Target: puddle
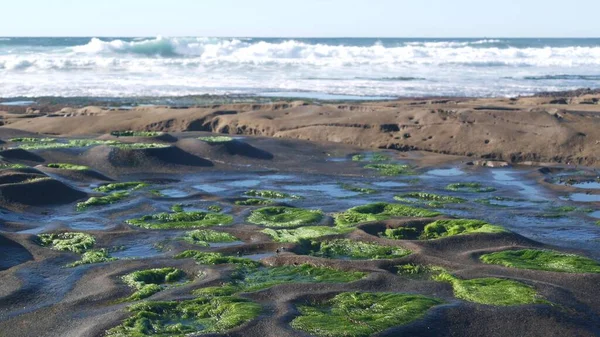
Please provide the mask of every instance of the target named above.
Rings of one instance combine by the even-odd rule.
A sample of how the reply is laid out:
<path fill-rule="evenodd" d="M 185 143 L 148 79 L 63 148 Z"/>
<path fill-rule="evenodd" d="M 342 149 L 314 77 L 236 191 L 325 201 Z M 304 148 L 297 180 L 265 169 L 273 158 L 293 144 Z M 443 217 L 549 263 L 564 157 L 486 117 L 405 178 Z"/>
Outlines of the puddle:
<path fill-rule="evenodd" d="M 190 194 L 184 191 L 177 189 L 164 189 L 159 192 L 165 196 L 172 198 L 181 198 L 188 197 Z"/>
<path fill-rule="evenodd" d="M 544 199 L 540 194 L 539 190 L 535 186 L 527 184 L 519 180 L 514 174 L 515 173 L 507 170 L 495 170 L 491 172 L 495 182 L 501 185 L 508 186 L 513 186 L 519 188 L 520 193 L 525 196 L 529 199 L 536 200 L 542 200 Z"/>
<path fill-rule="evenodd" d="M 343 157 L 338 157 L 334 158 L 329 158 L 325 161 L 330 162 L 347 162 L 348 160 L 347 158 Z"/>
<path fill-rule="evenodd" d="M 595 211 L 591 213 L 589 213 L 589 217 L 590 215 L 591 217 L 600 219 L 600 209 L 599 211 Z"/>
<path fill-rule="evenodd" d="M 161 252 L 155 248 L 150 244 L 137 244 L 129 247 L 123 250 L 116 251 L 111 253 L 111 256 L 116 258 L 123 259 L 135 259 L 153 257 L 161 255 Z"/>
<path fill-rule="evenodd" d="M 271 175 L 267 175 L 259 177 L 262 179 L 269 180 L 279 180 L 277 181 L 284 180 L 293 180 L 297 179 L 297 177 L 292 175 L 277 174 L 273 174 Z"/>
<path fill-rule="evenodd" d="M 574 188 L 589 189 L 600 189 L 600 182 L 592 181 L 588 181 L 590 182 L 584 182 L 572 184 L 565 184 L 563 185 L 569 186 L 576 187 Z"/>
<path fill-rule="evenodd" d="M 569 200 L 577 202 L 600 202 L 600 195 L 589 194 L 583 193 L 574 193 L 567 197 L 561 197 L 562 200 Z"/>
<path fill-rule="evenodd" d="M 316 191 L 324 193 L 332 197 L 339 198 L 351 197 L 359 195 L 360 193 L 345 190 L 337 184 L 317 184 L 313 185 L 290 185 L 284 186 L 284 189 L 291 191 Z"/>
<path fill-rule="evenodd" d="M 196 185 L 192 186 L 193 188 L 209 193 L 216 193 L 226 191 L 227 189 L 225 188 L 213 185 L 205 184 L 201 184 L 203 185 Z"/>
<path fill-rule="evenodd" d="M 261 253 L 246 255 L 241 256 L 241 257 L 250 259 L 256 261 L 262 260 L 262 259 L 270 257 L 275 255 L 277 253 L 273 252 L 269 252 L 267 253 Z"/>
<path fill-rule="evenodd" d="M 31 105 L 37 103 L 34 101 L 10 101 L 6 102 L 0 102 L 0 105 L 7 106 L 26 106 Z"/>
<path fill-rule="evenodd" d="M 209 243 L 209 246 L 212 248 L 218 248 L 235 246 L 244 244 L 244 242 L 242 241 L 235 241 L 233 242 L 229 242 L 213 243 Z"/>
<path fill-rule="evenodd" d="M 448 169 L 436 169 L 426 172 L 426 175 L 429 175 L 443 177 L 450 177 L 464 175 L 465 173 L 461 170 L 457 168 L 450 168 Z"/>
<path fill-rule="evenodd" d="M 261 181 L 256 179 L 249 179 L 245 180 L 239 180 L 226 183 L 226 185 L 233 187 L 248 188 L 257 186 L 261 184 Z"/>
<path fill-rule="evenodd" d="M 409 185 L 406 183 L 397 182 L 391 181 L 387 181 L 383 182 L 375 182 L 371 184 L 377 186 L 382 187 L 404 187 Z"/>
<path fill-rule="evenodd" d="M 76 222 L 69 223 L 68 226 L 69 227 L 74 230 L 98 230 L 105 229 L 105 225 L 98 222 L 86 221 L 74 221 Z"/>

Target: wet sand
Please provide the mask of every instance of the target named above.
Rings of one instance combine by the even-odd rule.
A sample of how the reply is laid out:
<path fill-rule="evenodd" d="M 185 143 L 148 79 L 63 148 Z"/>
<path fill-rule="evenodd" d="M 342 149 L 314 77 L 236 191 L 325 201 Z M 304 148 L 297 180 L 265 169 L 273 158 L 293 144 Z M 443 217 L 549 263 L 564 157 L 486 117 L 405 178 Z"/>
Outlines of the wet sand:
<path fill-rule="evenodd" d="M 385 330 L 376 336 L 600 336 L 600 296 L 596 295 L 600 274 L 579 274 L 508 268 L 480 263 L 480 254 L 514 248 L 542 248 L 574 253 L 600 260 L 600 230 L 593 212 L 578 210 L 556 216 L 554 206 L 600 209 L 594 168 L 555 165 L 548 169 L 529 166 L 493 168 L 467 164 L 478 157 L 511 161 L 574 162 L 596 166 L 597 105 L 569 104 L 559 107 L 540 98 L 524 98 L 515 102 L 502 100 L 441 102 L 409 101 L 336 106 L 295 103 L 174 109 L 159 107 L 117 111 L 94 108 L 76 109 L 26 118 L 3 114 L 7 126 L 0 129 L 3 163 L 28 165 L 0 170 L 0 258 L 0 336 L 101 336 L 128 316 L 127 303 L 117 303 L 132 292 L 120 277 L 135 270 L 164 267 L 177 267 L 193 278 L 191 282 L 156 293 L 148 301 L 193 299 L 192 290 L 228 282 L 232 265 L 200 265 L 189 259 L 173 259 L 178 253 L 191 249 L 252 257 L 267 266 L 310 264 L 369 273 L 363 280 L 342 284 L 286 284 L 240 295 L 261 305 L 260 317 L 225 334 L 229 336 L 308 336 L 288 324 L 298 315 L 297 304 L 328 298 L 343 291 L 392 292 L 420 294 L 441 299 L 446 303 L 427 312 L 426 316 L 410 324 Z M 275 203 L 325 212 L 321 225 L 333 225 L 332 214 L 370 202 L 394 202 L 394 195 L 410 192 L 426 192 L 465 198 L 466 204 L 423 206 L 443 213 L 437 218 L 475 218 L 506 227 L 508 233 L 463 235 L 427 241 L 392 240 L 378 236 L 379 231 L 426 219 L 398 218 L 362 224 L 342 237 L 411 249 L 412 255 L 390 260 L 327 259 L 301 254 L 297 243 L 277 243 L 246 219 L 254 207 L 236 205 L 250 189 L 274 190 L 301 196 Z M 500 277 L 520 281 L 532 286 L 549 303 L 502 307 L 457 300 L 449 284 L 397 275 L 396 266 L 408 263 L 442 266 L 460 278 Z M 126 225 L 125 220 L 164 211 L 179 203 L 195 211 L 218 205 L 234 219 L 232 225 L 214 228 L 234 235 L 241 240 L 232 244 L 199 247 L 177 239 L 187 230 L 155 230 Z M 69 268 L 64 266 L 79 259 L 79 254 L 57 251 L 38 245 L 37 233 L 85 232 L 96 237 L 96 248 L 108 248 L 118 260 Z M 10 149 L 21 146 L 12 137 L 55 137 L 60 145 L 72 138 L 164 144 L 163 148 L 131 149 L 103 145 L 48 149 Z M 107 182 L 144 181 L 150 186 L 132 192 L 124 201 L 77 211 L 75 204 L 99 193 L 92 189 Z M 385 176 L 364 167 L 372 163 L 373 152 L 363 147 L 393 149 L 382 151 L 389 163 L 410 165 L 413 175 Z M 445 186 L 461 182 L 479 182 L 496 190 L 482 193 L 448 192 Z M 153 137 L 113 137 L 108 132 L 128 129 L 168 131 L 168 135 Z M 236 141 L 210 145 L 196 138 L 211 135 L 197 130 L 235 133 Z M 88 166 L 91 170 L 77 171 L 48 168 L 48 163 L 68 163 Z M 343 189 L 343 184 L 373 188 L 377 193 L 363 194 Z M 484 140 L 489 138 L 495 150 L 486 149 Z M 357 154 L 364 154 L 365 161 L 351 160 Z M 410 139 L 396 140 L 404 133 L 411 133 Z M 548 113 L 557 108 L 561 117 Z M 441 126 L 444 117 L 451 127 Z"/>

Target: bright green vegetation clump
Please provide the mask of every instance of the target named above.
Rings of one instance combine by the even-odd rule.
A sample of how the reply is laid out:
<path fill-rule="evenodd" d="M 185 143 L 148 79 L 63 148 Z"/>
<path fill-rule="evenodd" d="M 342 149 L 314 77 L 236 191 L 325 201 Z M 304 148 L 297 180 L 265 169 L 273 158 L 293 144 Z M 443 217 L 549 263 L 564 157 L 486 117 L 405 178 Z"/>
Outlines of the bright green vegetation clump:
<path fill-rule="evenodd" d="M 47 143 L 38 142 L 34 143 L 25 143 L 17 147 L 24 150 L 41 150 L 52 149 L 69 148 L 76 147 L 72 145 L 67 143 L 53 143 L 55 142 Z"/>
<path fill-rule="evenodd" d="M 352 161 L 360 162 L 361 161 L 365 160 L 366 156 L 363 154 L 356 154 L 358 155 L 353 155 L 352 157 Z"/>
<path fill-rule="evenodd" d="M 440 207 L 446 204 L 454 204 L 463 203 L 467 200 L 460 198 L 454 197 L 423 192 L 412 192 L 398 195 L 393 198 L 398 201 L 409 203 L 425 203 L 429 206 L 434 207 Z"/>
<path fill-rule="evenodd" d="M 321 337 L 367 337 L 393 327 L 407 324 L 422 318 L 430 308 L 444 303 L 440 300 L 419 295 L 414 295 L 395 293 L 369 293 L 352 292 L 340 294 L 320 305 L 306 306 L 308 305 L 297 306 L 301 314 L 290 323 L 293 328 L 304 331 L 310 334 Z"/>
<path fill-rule="evenodd" d="M 257 197 L 269 199 L 298 199 L 302 198 L 298 196 L 280 192 L 268 190 L 250 190 L 245 193 L 246 196 L 253 197 Z"/>
<path fill-rule="evenodd" d="M 121 137 L 151 137 L 160 136 L 164 134 L 163 132 L 147 131 L 133 131 L 129 130 L 127 131 L 114 131 L 110 133 L 112 136 Z"/>
<path fill-rule="evenodd" d="M 174 212 L 178 213 L 180 212 L 184 212 L 184 205 L 180 204 L 176 204 L 171 207 L 171 211 Z"/>
<path fill-rule="evenodd" d="M 11 142 L 30 143 L 47 143 L 54 142 L 57 140 L 54 138 L 44 138 L 24 137 L 20 137 L 18 138 L 14 138 L 10 139 Z"/>
<path fill-rule="evenodd" d="M 377 190 L 370 188 L 363 187 L 351 185 L 349 184 L 340 184 L 340 187 L 345 190 L 347 190 L 353 192 L 364 194 L 372 194 L 377 193 Z"/>
<path fill-rule="evenodd" d="M 573 254 L 569 254 L 546 250 L 525 249 L 523 250 L 509 250 L 481 255 L 480 259 L 485 263 L 500 265 L 512 268 L 540 270 L 557 272 L 576 273 L 600 273 L 600 264 L 591 259 Z"/>
<path fill-rule="evenodd" d="M 382 175 L 387 176 L 410 175 L 414 174 L 413 170 L 409 165 L 397 164 L 369 164 L 364 167 L 368 169 L 373 169 L 377 171 Z"/>
<path fill-rule="evenodd" d="M 84 252 L 81 257 L 81 259 L 77 261 L 67 265 L 67 267 L 75 267 L 80 265 L 100 263 L 108 262 L 117 260 L 117 258 L 111 257 L 109 251 L 103 248 L 103 249 L 92 250 Z"/>
<path fill-rule="evenodd" d="M 186 233 L 183 240 L 189 243 L 206 247 L 210 246 L 210 243 L 220 243 L 235 242 L 240 240 L 238 238 L 228 233 L 205 229 L 196 230 Z"/>
<path fill-rule="evenodd" d="M 130 193 L 126 192 L 116 192 L 109 195 L 100 197 L 91 197 L 86 201 L 77 203 L 77 209 L 82 211 L 92 206 L 98 206 L 112 204 L 116 203 L 128 197 Z"/>
<path fill-rule="evenodd" d="M 377 162 L 389 161 L 391 159 L 388 155 L 381 153 L 373 153 L 370 158 L 370 161 Z M 366 155 L 364 154 L 358 154 L 353 156 L 352 157 L 352 161 L 358 161 L 356 162 L 364 161 L 368 159 Z"/>
<path fill-rule="evenodd" d="M 479 183 L 454 183 L 446 186 L 446 190 L 458 192 L 459 192 L 482 193 L 495 191 L 496 189 L 492 187 L 486 187 Z"/>
<path fill-rule="evenodd" d="M 465 280 L 460 279 L 446 272 L 442 272 L 432 278 L 437 281 L 450 283 L 452 285 L 455 297 L 468 301 L 482 304 L 500 306 L 507 306 L 522 305 L 538 303 L 548 303 L 542 300 L 533 287 L 517 281 L 497 278 L 481 278 Z"/>
<path fill-rule="evenodd" d="M 212 265 L 231 264 L 251 266 L 256 266 L 261 265 L 257 262 L 252 260 L 251 259 L 224 255 L 220 253 L 212 252 L 202 252 L 193 250 L 189 250 L 181 253 L 175 256 L 175 258 L 180 259 L 191 258 L 195 260 L 198 264 L 207 265 Z"/>
<path fill-rule="evenodd" d="M 124 320 L 122 324 L 107 331 L 106 336 L 112 337 L 177 336 L 189 336 L 201 333 L 221 333 L 242 325 L 256 318 L 261 312 L 261 306 L 242 298 L 226 296 L 218 297 L 202 296 L 192 300 L 160 302 L 143 302 L 132 305 L 128 309 L 132 316 Z"/>
<path fill-rule="evenodd" d="M 453 219 L 449 220 L 438 220 L 425 226 L 420 238 L 425 239 L 435 239 L 452 236 L 461 235 L 465 235 L 477 233 L 502 233 L 507 231 L 503 227 L 492 225 L 484 221 L 468 219 Z"/>
<path fill-rule="evenodd" d="M 7 163 L 4 163 L 0 164 L 0 169 L 4 170 L 5 169 L 22 169 L 29 168 L 29 166 L 21 164 Z"/>
<path fill-rule="evenodd" d="M 37 235 L 43 247 L 47 246 L 55 250 L 64 251 L 68 251 L 80 254 L 93 247 L 95 243 L 95 238 L 89 234 L 76 232 L 65 232 L 67 233 L 51 234 L 43 234 Z"/>
<path fill-rule="evenodd" d="M 67 170 L 77 170 L 81 171 L 90 169 L 89 167 L 82 165 L 71 164 L 65 163 L 51 163 L 46 165 L 47 167 L 51 168 Z"/>
<path fill-rule="evenodd" d="M 120 144 L 120 142 L 112 140 L 107 140 L 87 139 L 78 139 L 74 140 L 71 140 L 67 143 L 72 147 L 86 147 L 100 145 L 113 145 Z"/>
<path fill-rule="evenodd" d="M 263 230 L 262 232 L 270 236 L 275 242 L 284 242 L 295 243 L 305 239 L 313 239 L 330 235 L 339 235 L 348 233 L 354 230 L 354 228 L 345 228 L 321 226 L 308 226 L 294 229 L 282 229 L 276 230 L 268 228 Z"/>
<path fill-rule="evenodd" d="M 313 241 L 309 255 L 328 258 L 372 259 L 391 259 L 403 257 L 411 254 L 411 251 L 401 247 L 393 246 L 387 246 L 369 242 L 355 241 L 348 239 L 336 239 L 336 240 L 317 242 Z"/>
<path fill-rule="evenodd" d="M 196 228 L 227 225 L 233 223 L 233 217 L 226 214 L 222 214 L 202 212 L 179 212 L 175 213 L 159 213 L 151 215 L 147 215 L 136 219 L 131 219 L 126 221 L 128 224 L 148 229 L 171 229 L 178 228 L 182 229 L 189 228 Z"/>
<path fill-rule="evenodd" d="M 261 225 L 269 227 L 297 227 L 316 224 L 320 222 L 324 216 L 322 211 L 318 210 L 309 210 L 297 208 L 278 206 L 274 206 L 272 207 L 267 207 L 254 210 L 248 218 L 248 222 L 258 225 Z"/>
<path fill-rule="evenodd" d="M 206 137 L 199 137 L 198 139 L 205 142 L 210 143 L 225 143 L 233 141 L 233 139 L 232 137 L 224 136 L 210 136 Z"/>
<path fill-rule="evenodd" d="M 170 145 L 165 144 L 153 143 L 119 143 L 117 144 L 112 144 L 109 146 L 114 147 L 119 149 L 128 150 L 151 149 L 166 148 L 170 146 Z"/>
<path fill-rule="evenodd" d="M 110 145 L 121 144 L 117 141 L 109 141 L 89 139 L 77 139 L 75 140 L 71 140 L 66 143 L 59 143 L 54 141 L 50 142 L 42 142 L 24 143 L 18 147 L 25 150 L 39 150 L 52 149 L 69 148 L 86 147 L 98 145 Z"/>
<path fill-rule="evenodd" d="M 271 205 L 275 202 L 273 200 L 263 199 L 252 198 L 248 199 L 235 201 L 236 206 L 237 205 L 244 206 L 260 206 Z"/>
<path fill-rule="evenodd" d="M 132 190 L 136 190 L 149 186 L 149 184 L 142 182 L 121 182 L 117 183 L 112 183 L 104 185 L 94 189 L 95 190 L 99 192 L 103 192 L 106 193 L 116 191 Z"/>
<path fill-rule="evenodd" d="M 209 211 L 217 213 L 222 211 L 224 209 L 221 206 L 217 205 L 212 205 L 208 207 L 208 209 Z"/>
<path fill-rule="evenodd" d="M 398 275 L 406 276 L 411 277 L 417 277 L 425 275 L 429 276 L 430 275 L 436 275 L 442 272 L 446 272 L 444 268 L 437 266 L 424 265 L 416 264 L 405 264 L 396 266 Z"/>
<path fill-rule="evenodd" d="M 351 226 L 362 222 L 379 221 L 388 219 L 394 217 L 434 217 L 440 215 L 439 212 L 398 204 L 380 202 L 354 207 L 344 212 L 335 214 L 334 216 L 336 225 L 341 226 Z"/>
<path fill-rule="evenodd" d="M 476 202 L 483 205 L 497 207 L 510 207 L 510 206 L 502 204 L 494 203 L 494 201 L 499 202 L 522 202 L 525 200 L 519 199 L 515 199 L 497 196 L 496 196 L 488 198 L 475 200 L 475 202 Z"/>
<path fill-rule="evenodd" d="M 153 269 L 137 271 L 126 275 L 122 278 L 125 283 L 136 290 L 133 294 L 126 299 L 126 301 L 137 301 L 148 297 L 164 289 L 168 285 L 182 280 L 185 276 L 184 272 L 175 268 L 156 268 L 158 269 Z"/>

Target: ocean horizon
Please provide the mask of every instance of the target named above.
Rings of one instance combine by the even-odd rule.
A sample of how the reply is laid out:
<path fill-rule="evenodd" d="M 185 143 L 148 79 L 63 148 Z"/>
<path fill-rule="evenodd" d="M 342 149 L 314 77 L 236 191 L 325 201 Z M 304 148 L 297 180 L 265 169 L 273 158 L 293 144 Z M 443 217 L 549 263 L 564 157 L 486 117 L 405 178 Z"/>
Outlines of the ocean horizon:
<path fill-rule="evenodd" d="M 212 95 L 232 95 L 329 99 L 386 99 L 404 97 L 450 96 L 470 97 L 508 97 L 530 95 L 541 92 L 600 87 L 600 38 L 270 38 L 158 37 L 0 37 L 0 97 L 166 97 Z"/>

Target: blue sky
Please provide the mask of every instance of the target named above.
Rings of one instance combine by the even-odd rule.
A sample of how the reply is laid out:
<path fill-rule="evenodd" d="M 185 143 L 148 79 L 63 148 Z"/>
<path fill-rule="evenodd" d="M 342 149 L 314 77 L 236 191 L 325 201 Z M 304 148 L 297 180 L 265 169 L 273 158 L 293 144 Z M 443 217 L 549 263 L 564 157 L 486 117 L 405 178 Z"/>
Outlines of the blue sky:
<path fill-rule="evenodd" d="M 1 6 L 0 36 L 243 36 L 370 37 L 600 37 L 600 0 L 486 0 L 226 0 L 8 0 L 4 0 Z"/>

